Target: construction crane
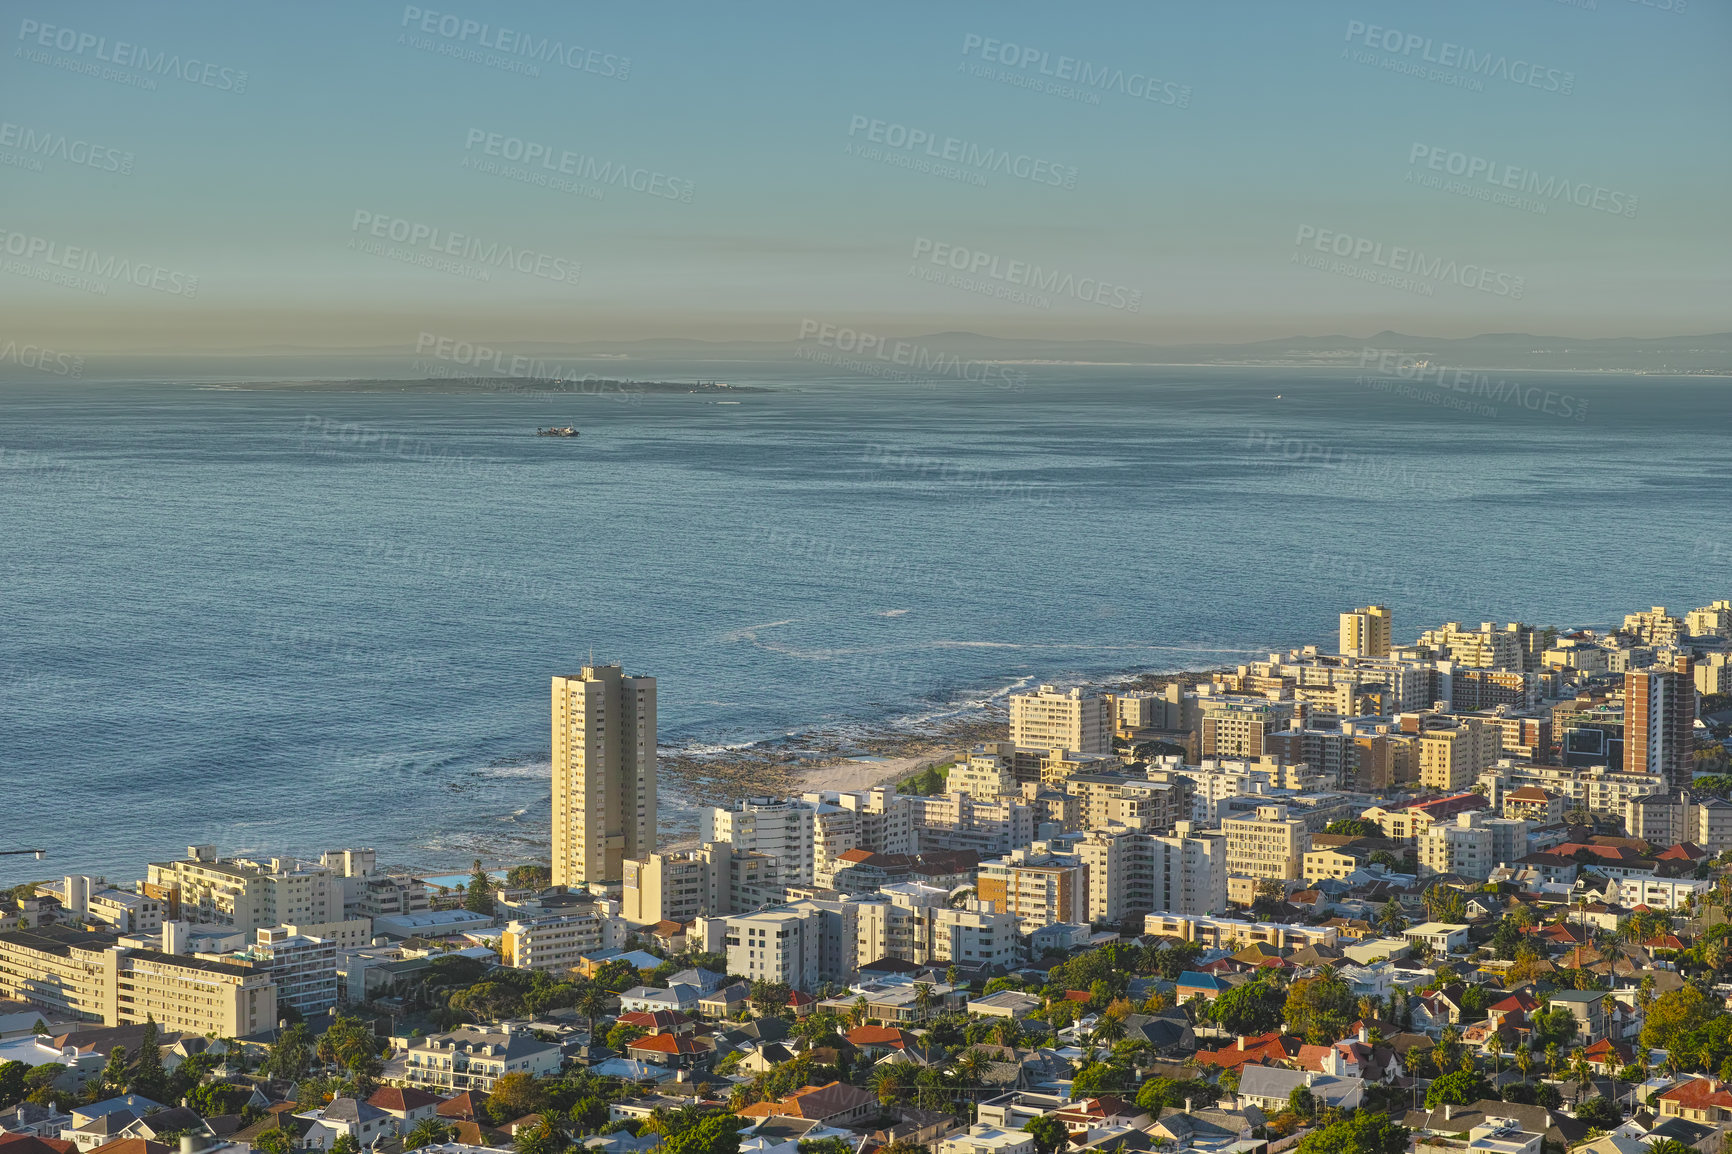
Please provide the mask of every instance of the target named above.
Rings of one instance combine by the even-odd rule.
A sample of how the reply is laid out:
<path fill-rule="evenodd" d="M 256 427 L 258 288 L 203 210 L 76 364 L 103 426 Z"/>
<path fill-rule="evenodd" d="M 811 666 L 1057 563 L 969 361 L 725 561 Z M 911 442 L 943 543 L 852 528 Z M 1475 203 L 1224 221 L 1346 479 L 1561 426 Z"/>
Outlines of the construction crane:
<path fill-rule="evenodd" d="M 41 849 L 16 849 L 14 850 L 0 850 L 0 856 L 14 856 L 28 854 L 34 854 L 37 860 L 41 860 L 45 855 L 45 851 Z"/>

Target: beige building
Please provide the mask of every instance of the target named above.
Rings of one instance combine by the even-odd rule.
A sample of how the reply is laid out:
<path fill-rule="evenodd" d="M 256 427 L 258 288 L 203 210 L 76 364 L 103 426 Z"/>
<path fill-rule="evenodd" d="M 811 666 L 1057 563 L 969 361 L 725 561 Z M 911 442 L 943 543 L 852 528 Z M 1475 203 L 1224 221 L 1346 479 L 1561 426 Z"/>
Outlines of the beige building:
<path fill-rule="evenodd" d="M 552 880 L 555 885 L 586 886 L 592 882 L 619 881 L 626 858 L 639 858 L 655 849 L 657 826 L 656 743 L 656 687 L 654 677 L 625 676 L 619 666 L 585 666 L 577 677 L 552 677 Z"/>
<path fill-rule="evenodd" d="M 1441 652 L 1447 659 L 1464 666 L 1518 671 L 1523 668 L 1523 651 L 1524 635 L 1519 625 L 1511 624 L 1501 628 L 1492 622 L 1484 622 L 1475 630 L 1466 629 L 1458 622 L 1447 622 L 1441 629 L 1428 631 L 1420 636 L 1419 645 Z"/>
<path fill-rule="evenodd" d="M 1244 697 L 1204 697 L 1198 701 L 1201 716 L 1199 749 L 1202 757 L 1258 758 L 1271 751 L 1265 743 L 1272 736 L 1290 729 L 1297 716 L 1301 729 L 1309 722 L 1309 706 L 1300 702 Z"/>
<path fill-rule="evenodd" d="M 1491 817 L 1488 810 L 1460 811 L 1452 820 L 1434 822 L 1417 841 L 1417 855 L 1420 875 L 1453 874 L 1467 880 L 1484 881 L 1495 867 L 1519 860 L 1527 853 L 1528 822 Z"/>
<path fill-rule="evenodd" d="M 1062 690 L 1050 685 L 1041 685 L 1036 692 L 1010 695 L 1010 743 L 1020 746 L 1101 754 L 1111 753 L 1114 730 L 1113 698 L 1086 686 Z"/>
<path fill-rule="evenodd" d="M 110 1026 L 140 1024 L 151 1018 L 164 1030 L 235 1038 L 275 1026 L 278 988 L 269 973 L 249 965 L 212 961 L 151 951 L 116 947 L 113 937 L 53 927 L 0 933 L 0 996 L 31 1002 L 60 1017 Z"/>
<path fill-rule="evenodd" d="M 498 940 L 501 963 L 508 967 L 563 973 L 576 967 L 584 954 L 594 952 L 608 946 L 605 916 L 592 907 L 578 912 L 549 914 L 509 921 Z"/>
<path fill-rule="evenodd" d="M 1387 606 L 1373 605 L 1340 614 L 1339 653 L 1344 656 L 1367 658 L 1387 658 L 1390 653 L 1392 638 L 1392 616 Z"/>
<path fill-rule="evenodd" d="M 993 909 L 1014 915 L 1024 934 L 1055 923 L 1088 923 L 1087 865 L 1048 855 L 1038 856 L 1020 848 L 1003 858 L 980 863 L 975 891 L 981 903 L 991 903 Z"/>
<path fill-rule="evenodd" d="M 641 926 L 653 925 L 664 920 L 685 923 L 696 917 L 714 914 L 710 904 L 710 864 L 706 857 L 690 852 L 677 853 L 652 853 L 641 859 L 626 859 L 623 863 L 622 916 L 627 922 Z"/>
<path fill-rule="evenodd" d="M 1295 879 L 1302 876 L 1304 855 L 1310 846 L 1310 836 L 1303 819 L 1289 817 L 1286 805 L 1257 805 L 1253 816 L 1227 817 L 1222 820 L 1222 830 L 1226 837 L 1226 861 L 1228 874 L 1261 879 Z"/>
<path fill-rule="evenodd" d="M 1496 763 L 1501 753 L 1501 732 L 1498 727 L 1476 718 L 1462 718 L 1452 727 L 1425 730 L 1413 736 L 1420 785 L 1426 788 L 1446 792 L 1457 792 L 1470 786 L 1482 771 Z"/>
<path fill-rule="evenodd" d="M 420 1038 L 397 1038 L 393 1040 L 404 1053 L 400 1070 L 387 1075 L 393 1082 L 451 1095 L 469 1091 L 491 1093 L 498 1079 L 510 1073 L 527 1073 L 537 1077 L 558 1072 L 563 1056 L 559 1045 L 538 1040 L 531 1032 L 507 1024 L 496 1031 L 466 1026 L 452 1032 Z"/>
<path fill-rule="evenodd" d="M 1133 916 L 1161 911 L 1190 915 L 1207 915 L 1225 910 L 1227 903 L 1226 837 L 1218 832 L 1194 832 L 1190 822 L 1178 822 L 1172 834 L 1156 834 L 1122 825 L 1092 830 L 1076 849 L 1076 858 L 1087 866 L 1089 920 L 1116 923 Z"/>
<path fill-rule="evenodd" d="M 287 924 L 336 922 L 344 920 L 343 881 L 332 868 L 290 858 L 273 858 L 263 861 L 218 858 L 214 845 L 189 846 L 187 859 L 148 864 L 144 895 L 163 898 L 175 920 L 228 927 L 249 936 L 257 930 Z"/>
<path fill-rule="evenodd" d="M 989 746 L 977 746 L 967 758 L 958 760 L 947 780 L 947 790 L 968 793 L 977 800 L 988 801 L 1019 794 L 1019 785 L 1011 758 L 996 748 L 998 742 Z"/>
<path fill-rule="evenodd" d="M 1693 668 L 1694 683 L 1698 693 L 1704 695 L 1716 695 L 1732 693 L 1732 655 L 1725 652 L 1712 652 L 1695 662 Z"/>
<path fill-rule="evenodd" d="M 1686 615 L 1685 623 L 1689 635 L 1700 637 L 1732 637 L 1732 600 L 1716 600 L 1709 605 L 1692 610 Z"/>
<path fill-rule="evenodd" d="M 1669 614 L 1663 606 L 1653 606 L 1650 611 L 1633 613 L 1626 616 L 1620 631 L 1636 638 L 1645 644 L 1660 648 L 1669 648 L 1677 646 L 1685 632 L 1685 621 Z"/>
<path fill-rule="evenodd" d="M 1508 818 L 1530 821 L 1538 825 L 1550 825 L 1561 821 L 1564 808 L 1563 799 L 1536 786 L 1523 786 L 1505 794 L 1503 800 L 1503 815 Z"/>

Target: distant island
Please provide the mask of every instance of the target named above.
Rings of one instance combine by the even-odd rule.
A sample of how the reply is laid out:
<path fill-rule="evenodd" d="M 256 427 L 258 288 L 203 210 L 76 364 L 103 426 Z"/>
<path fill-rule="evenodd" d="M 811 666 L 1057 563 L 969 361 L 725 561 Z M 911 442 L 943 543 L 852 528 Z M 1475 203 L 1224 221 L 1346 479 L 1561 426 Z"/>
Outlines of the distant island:
<path fill-rule="evenodd" d="M 495 376 L 465 376 L 461 377 L 408 379 L 371 379 L 247 382 L 226 387 L 244 390 L 287 390 L 323 392 L 502 393 L 585 395 L 634 394 L 757 394 L 774 392 L 768 388 L 702 380 L 685 382 L 595 378 L 572 379 Z"/>

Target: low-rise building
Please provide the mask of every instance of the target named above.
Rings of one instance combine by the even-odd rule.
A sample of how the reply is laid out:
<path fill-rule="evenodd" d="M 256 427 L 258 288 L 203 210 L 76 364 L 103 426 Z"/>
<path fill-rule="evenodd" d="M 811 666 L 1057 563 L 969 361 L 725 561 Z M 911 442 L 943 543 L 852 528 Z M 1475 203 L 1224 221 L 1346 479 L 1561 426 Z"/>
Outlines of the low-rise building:
<path fill-rule="evenodd" d="M 449 1095 L 465 1091 L 491 1093 L 498 1078 L 510 1073 L 528 1073 L 537 1077 L 559 1071 L 563 1054 L 559 1045 L 542 1042 L 532 1034 L 507 1024 L 496 1030 L 469 1027 L 425 1037 L 393 1039 L 404 1055 L 387 1067 L 386 1076 L 390 1081 Z"/>

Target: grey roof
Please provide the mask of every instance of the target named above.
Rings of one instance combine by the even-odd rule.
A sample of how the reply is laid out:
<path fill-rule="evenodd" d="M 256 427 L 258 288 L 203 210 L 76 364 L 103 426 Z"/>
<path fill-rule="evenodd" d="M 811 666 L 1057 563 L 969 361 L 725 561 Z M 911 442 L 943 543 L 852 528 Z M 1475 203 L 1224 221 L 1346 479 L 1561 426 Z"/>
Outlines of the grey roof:
<path fill-rule="evenodd" d="M 512 1059 L 559 1047 L 541 1041 L 532 1034 L 515 1030 L 509 1033 L 464 1027 L 450 1032 L 429 1036 L 412 1045 L 410 1049 L 423 1050 L 476 1052 L 489 1045 L 494 1047 L 494 1055 Z"/>
<path fill-rule="evenodd" d="M 92 1120 L 74 1128 L 76 1133 L 111 1137 L 116 1136 L 139 1119 L 139 1115 L 127 1108 L 122 1107 L 105 1112 Z"/>
<path fill-rule="evenodd" d="M 357 1124 L 378 1119 L 388 1116 L 386 1111 L 351 1097 L 339 1097 L 332 1100 L 320 1113 L 321 1120 Z"/>
<path fill-rule="evenodd" d="M 1364 1079 L 1357 1077 L 1337 1077 L 1312 1075 L 1309 1084 L 1306 1075 L 1310 1072 L 1271 1066 L 1247 1066 L 1241 1077 L 1239 1092 L 1242 1096 L 1285 1099 L 1297 1088 L 1307 1086 L 1318 1100 L 1329 1106 L 1347 1109 L 1359 1108 L 1363 1097 Z"/>

